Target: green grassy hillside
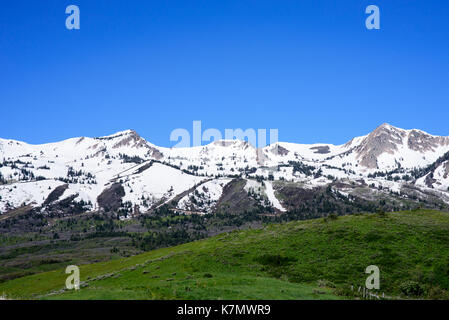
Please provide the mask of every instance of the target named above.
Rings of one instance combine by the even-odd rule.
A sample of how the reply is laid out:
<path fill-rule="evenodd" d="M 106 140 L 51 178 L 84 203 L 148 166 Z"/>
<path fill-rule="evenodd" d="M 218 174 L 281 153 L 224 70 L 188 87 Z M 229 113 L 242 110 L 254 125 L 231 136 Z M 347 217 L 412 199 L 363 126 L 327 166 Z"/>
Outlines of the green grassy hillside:
<path fill-rule="evenodd" d="M 380 269 L 380 291 L 392 298 L 408 297 L 415 298 L 448 298 L 449 286 L 449 213 L 422 210 L 396 213 L 357 215 L 269 225 L 261 229 L 227 233 L 215 237 L 170 248 L 160 249 L 129 258 L 80 266 L 82 287 L 79 291 L 64 291 L 66 275 L 63 270 L 42 273 L 5 282 L 0 284 L 0 292 L 11 298 L 34 299 L 313 299 L 355 298 L 358 292 L 350 289 L 364 285 L 367 276 L 364 272 L 368 265 L 377 265 Z"/>

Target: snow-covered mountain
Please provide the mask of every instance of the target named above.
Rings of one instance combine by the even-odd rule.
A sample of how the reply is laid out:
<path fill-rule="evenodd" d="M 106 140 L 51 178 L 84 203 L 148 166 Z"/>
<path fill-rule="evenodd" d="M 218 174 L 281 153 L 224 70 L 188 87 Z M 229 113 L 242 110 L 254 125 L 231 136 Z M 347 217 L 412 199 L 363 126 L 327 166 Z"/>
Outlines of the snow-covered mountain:
<path fill-rule="evenodd" d="M 50 209 L 68 212 L 72 209 L 85 210 L 114 211 L 126 216 L 140 214 L 168 203 L 175 209 L 187 214 L 225 211 L 233 205 L 228 202 L 240 201 L 246 205 L 265 207 L 279 213 L 288 210 L 292 202 L 283 193 L 291 184 L 304 189 L 312 189 L 330 185 L 341 195 L 370 198 L 394 193 L 399 197 L 413 199 L 430 195 L 448 203 L 449 173 L 449 137 L 434 136 L 419 130 L 406 130 L 384 124 L 365 136 L 357 137 L 342 145 L 322 144 L 298 144 L 281 142 L 259 149 L 245 141 L 233 140 L 216 141 L 204 146 L 188 148 L 164 148 L 153 145 L 131 130 L 99 138 L 80 137 L 59 142 L 39 145 L 31 145 L 20 141 L 0 139 L 0 214 L 22 206 L 32 206 L 40 209 L 44 214 Z M 231 192 L 241 194 L 247 198 L 231 196 Z"/>

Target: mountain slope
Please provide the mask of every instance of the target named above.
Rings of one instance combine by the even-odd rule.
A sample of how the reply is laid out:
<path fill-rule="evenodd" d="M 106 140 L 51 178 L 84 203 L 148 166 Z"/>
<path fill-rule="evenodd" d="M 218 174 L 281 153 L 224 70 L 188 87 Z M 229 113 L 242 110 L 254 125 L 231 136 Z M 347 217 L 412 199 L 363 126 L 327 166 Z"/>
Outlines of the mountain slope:
<path fill-rule="evenodd" d="M 449 213 L 430 211 L 412 211 L 386 214 L 371 214 L 268 225 L 260 229 L 227 233 L 211 238 L 174 247 L 157 250 L 133 257 L 94 264 L 80 266 L 82 286 L 78 292 L 64 290 L 66 274 L 61 270 L 38 274 L 0 283 L 0 291 L 10 298 L 57 299 L 319 299 L 328 298 L 361 297 L 356 288 L 364 286 L 366 278 L 365 267 L 376 264 L 380 270 L 380 289 L 376 293 L 385 293 L 387 298 L 448 298 L 449 288 L 448 271 Z"/>

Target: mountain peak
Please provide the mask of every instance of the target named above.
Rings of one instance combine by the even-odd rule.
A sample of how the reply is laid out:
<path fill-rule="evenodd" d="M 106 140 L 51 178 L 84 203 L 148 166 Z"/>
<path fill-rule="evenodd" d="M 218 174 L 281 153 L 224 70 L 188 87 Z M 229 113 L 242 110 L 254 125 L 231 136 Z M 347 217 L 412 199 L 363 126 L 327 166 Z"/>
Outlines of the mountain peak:
<path fill-rule="evenodd" d="M 372 169 L 378 168 L 378 157 L 384 153 L 394 154 L 398 149 L 398 145 L 402 145 L 406 134 L 405 130 L 394 127 L 387 123 L 384 123 L 378 127 L 364 138 L 356 149 L 357 157 L 361 160 L 360 163 L 364 167 Z"/>
<path fill-rule="evenodd" d="M 131 129 L 127 129 L 127 130 L 120 131 L 110 135 L 99 137 L 100 138 L 112 138 L 121 137 L 126 135 L 139 136 L 136 131 L 135 131 Z"/>
<path fill-rule="evenodd" d="M 394 126 L 393 126 L 388 123 L 384 123 L 382 124 L 376 128 L 373 132 L 384 131 L 392 131 L 390 130 L 397 131 L 401 131 L 405 130 Z"/>
<path fill-rule="evenodd" d="M 377 128 L 386 128 L 393 127 L 388 123 L 384 123 L 382 124 Z"/>

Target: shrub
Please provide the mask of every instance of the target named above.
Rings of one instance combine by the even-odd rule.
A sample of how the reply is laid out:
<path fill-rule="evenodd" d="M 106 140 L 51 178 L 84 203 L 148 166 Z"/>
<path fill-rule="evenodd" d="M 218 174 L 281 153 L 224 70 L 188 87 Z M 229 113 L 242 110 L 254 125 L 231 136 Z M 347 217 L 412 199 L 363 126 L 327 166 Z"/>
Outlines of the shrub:
<path fill-rule="evenodd" d="M 335 284 L 330 281 L 323 279 L 325 280 L 321 279 L 317 281 L 318 288 L 319 287 L 324 287 L 335 288 Z"/>
<path fill-rule="evenodd" d="M 416 297 L 421 296 L 424 292 L 424 291 L 422 287 L 418 282 L 414 281 L 406 281 L 400 285 L 400 289 L 401 293 L 407 296 L 412 296 Z"/>
<path fill-rule="evenodd" d="M 295 258 L 278 255 L 264 254 L 266 255 L 261 256 L 256 259 L 256 261 L 264 265 L 275 266 L 286 266 L 297 260 Z"/>
<path fill-rule="evenodd" d="M 442 289 L 438 286 L 433 286 L 429 288 L 427 295 L 427 299 L 436 300 L 445 300 L 449 298 L 449 296 L 447 292 Z"/>
<path fill-rule="evenodd" d="M 382 209 L 384 208 L 378 208 L 376 211 L 379 217 L 386 217 L 386 212 Z"/>
<path fill-rule="evenodd" d="M 383 238 L 382 237 L 379 233 L 379 232 L 375 230 L 371 230 L 366 234 L 364 236 L 364 240 L 367 242 L 374 242 L 379 240 Z"/>
<path fill-rule="evenodd" d="M 334 220 L 337 220 L 338 218 L 338 217 L 335 213 L 331 213 L 333 214 L 329 214 L 326 218 L 325 216 L 324 220 L 326 222 Z"/>

